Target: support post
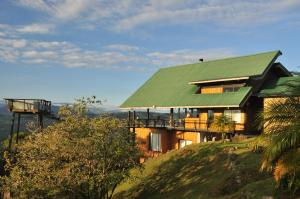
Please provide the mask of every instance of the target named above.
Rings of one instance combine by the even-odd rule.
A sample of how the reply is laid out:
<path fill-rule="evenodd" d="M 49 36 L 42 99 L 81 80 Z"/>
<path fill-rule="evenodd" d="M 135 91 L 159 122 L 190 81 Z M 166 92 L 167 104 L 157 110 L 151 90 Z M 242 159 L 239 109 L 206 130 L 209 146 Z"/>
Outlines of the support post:
<path fill-rule="evenodd" d="M 13 136 L 14 126 L 15 116 L 15 112 L 14 111 L 12 117 L 11 121 L 12 123 L 11 124 L 11 128 L 9 138 L 9 149 L 11 152 L 12 146 L 12 142 Z"/>
<path fill-rule="evenodd" d="M 187 116 L 187 108 L 183 109 L 185 110 L 185 119 Z"/>
<path fill-rule="evenodd" d="M 146 127 L 150 126 L 149 125 L 150 115 L 149 107 L 147 110 L 147 116 Z"/>
<path fill-rule="evenodd" d="M 135 144 L 135 127 L 136 117 L 136 113 L 137 112 L 133 111 L 133 141 Z"/>
<path fill-rule="evenodd" d="M 173 127 L 174 123 L 174 109 L 172 108 L 170 108 L 170 126 Z"/>
<path fill-rule="evenodd" d="M 128 111 L 128 126 L 130 130 L 131 124 L 131 111 Z"/>
<path fill-rule="evenodd" d="M 16 140 L 16 144 L 18 144 L 19 138 L 20 125 L 21 113 L 18 113 L 18 117 L 17 126 L 17 131 Z"/>

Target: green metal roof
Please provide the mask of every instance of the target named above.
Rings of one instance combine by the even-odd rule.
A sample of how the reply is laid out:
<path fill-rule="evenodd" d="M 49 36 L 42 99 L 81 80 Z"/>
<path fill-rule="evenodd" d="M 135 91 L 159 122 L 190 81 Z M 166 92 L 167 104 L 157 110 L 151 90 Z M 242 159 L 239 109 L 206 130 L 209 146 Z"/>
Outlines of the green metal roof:
<path fill-rule="evenodd" d="M 296 86 L 300 86 L 300 76 L 292 76 L 290 77 L 283 77 L 276 79 L 272 81 L 267 82 L 263 87 L 258 96 L 265 97 L 276 97 L 285 96 L 298 95 L 294 93 L 292 93 L 293 88 Z"/>
<path fill-rule="evenodd" d="M 246 87 L 237 92 L 217 94 L 195 94 L 198 87 L 194 85 L 187 84 L 192 81 L 199 81 L 212 80 L 253 76 L 262 75 L 268 66 L 273 63 L 280 54 L 280 51 L 273 51 L 265 53 L 225 59 L 172 67 L 163 68 L 156 72 L 152 77 L 121 105 L 121 108 L 130 108 L 161 107 L 213 107 L 220 106 L 224 107 L 229 106 L 239 106 L 250 91 L 251 87 Z"/>

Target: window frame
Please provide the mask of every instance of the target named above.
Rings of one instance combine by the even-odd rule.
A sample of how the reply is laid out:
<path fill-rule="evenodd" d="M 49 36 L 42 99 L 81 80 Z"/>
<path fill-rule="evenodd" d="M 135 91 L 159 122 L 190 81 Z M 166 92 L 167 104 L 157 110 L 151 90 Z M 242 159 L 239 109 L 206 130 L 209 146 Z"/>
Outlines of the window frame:
<path fill-rule="evenodd" d="M 150 149 L 151 151 L 160 152 L 162 151 L 161 140 L 161 133 L 155 132 L 151 132 L 150 135 Z M 154 146 L 154 139 L 156 142 L 156 146 Z"/>
<path fill-rule="evenodd" d="M 242 111 L 238 109 L 226 109 L 228 110 L 224 110 L 224 115 L 228 117 L 233 121 L 238 124 L 242 122 Z M 237 115 L 239 115 L 238 120 L 235 120 Z"/>
<path fill-rule="evenodd" d="M 192 144 L 193 144 L 192 140 L 190 140 L 180 139 L 179 142 L 179 147 L 180 149 Z M 184 146 L 182 146 L 182 142 L 184 142 Z"/>

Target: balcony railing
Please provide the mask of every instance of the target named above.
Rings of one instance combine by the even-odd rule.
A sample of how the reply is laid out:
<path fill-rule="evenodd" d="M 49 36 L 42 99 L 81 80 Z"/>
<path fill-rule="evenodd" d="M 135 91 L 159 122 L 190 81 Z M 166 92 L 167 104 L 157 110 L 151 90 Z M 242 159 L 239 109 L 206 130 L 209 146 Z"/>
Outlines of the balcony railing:
<path fill-rule="evenodd" d="M 38 99 L 5 99 L 8 106 L 9 111 L 13 112 L 32 113 L 45 113 L 50 114 L 51 112 L 51 101 L 49 101 Z"/>
<path fill-rule="evenodd" d="M 165 128 L 179 130 L 187 131 L 206 132 L 221 132 L 221 129 L 214 125 L 213 122 L 199 120 L 198 118 L 185 118 L 187 119 L 172 120 L 174 121 L 162 119 L 137 119 L 133 120 L 133 119 L 128 122 L 128 126 L 131 128 L 135 127 L 136 128 Z M 227 133 L 232 133 L 243 126 L 243 124 L 235 123 L 234 123 L 233 127 L 229 128 L 224 128 L 223 131 Z"/>

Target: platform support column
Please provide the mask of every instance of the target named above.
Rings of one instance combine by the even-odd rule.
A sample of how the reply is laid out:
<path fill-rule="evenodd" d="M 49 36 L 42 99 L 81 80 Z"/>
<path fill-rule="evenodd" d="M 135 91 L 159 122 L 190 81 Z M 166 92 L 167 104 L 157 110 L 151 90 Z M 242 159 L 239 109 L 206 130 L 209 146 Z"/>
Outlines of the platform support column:
<path fill-rule="evenodd" d="M 17 131 L 16 140 L 16 144 L 18 144 L 19 138 L 20 124 L 21 117 L 21 113 L 18 113 L 18 117 L 17 126 Z"/>
<path fill-rule="evenodd" d="M 12 141 L 13 137 L 14 125 L 15 117 L 15 113 L 13 113 L 11 121 L 11 126 L 9 138 L 9 150 L 13 149 L 12 148 Z"/>

